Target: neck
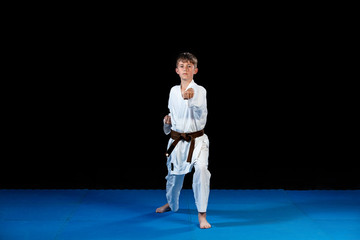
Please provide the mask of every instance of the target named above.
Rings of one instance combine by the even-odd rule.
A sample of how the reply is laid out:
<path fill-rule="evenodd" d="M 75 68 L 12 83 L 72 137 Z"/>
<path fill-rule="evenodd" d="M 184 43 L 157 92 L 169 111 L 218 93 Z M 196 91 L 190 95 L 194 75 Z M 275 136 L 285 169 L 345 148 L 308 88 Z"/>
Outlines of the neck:
<path fill-rule="evenodd" d="M 181 89 L 185 90 L 188 86 L 192 80 L 193 79 L 189 80 L 185 80 L 181 79 Z"/>

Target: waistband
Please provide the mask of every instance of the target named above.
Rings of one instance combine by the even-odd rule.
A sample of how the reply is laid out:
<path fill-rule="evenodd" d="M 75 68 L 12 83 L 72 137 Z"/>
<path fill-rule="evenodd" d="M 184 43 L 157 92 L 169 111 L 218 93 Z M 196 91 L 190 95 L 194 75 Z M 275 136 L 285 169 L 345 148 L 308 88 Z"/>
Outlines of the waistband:
<path fill-rule="evenodd" d="M 168 158 L 180 140 L 184 140 L 188 142 L 191 142 L 187 160 L 187 162 L 191 162 L 191 160 L 195 145 L 195 138 L 199 137 L 203 135 L 204 135 L 204 130 L 188 133 L 180 133 L 173 130 L 171 130 L 171 138 L 175 140 L 174 141 L 170 146 L 166 153 L 166 155 Z"/>

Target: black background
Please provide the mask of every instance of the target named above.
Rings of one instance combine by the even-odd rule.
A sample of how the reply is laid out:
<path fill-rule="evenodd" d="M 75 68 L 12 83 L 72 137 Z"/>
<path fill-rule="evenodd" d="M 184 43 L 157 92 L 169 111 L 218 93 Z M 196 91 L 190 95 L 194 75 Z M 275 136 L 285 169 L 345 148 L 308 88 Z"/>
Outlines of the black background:
<path fill-rule="evenodd" d="M 116 188 L 165 189 L 166 166 L 164 153 L 168 138 L 162 131 L 162 118 L 168 113 L 167 102 L 170 88 L 180 82 L 175 70 L 176 55 L 188 50 L 198 57 L 200 69 L 194 80 L 208 90 L 208 121 L 205 130 L 210 140 L 209 170 L 212 174 L 211 188 L 222 188 L 349 189 L 360 188 L 358 155 L 353 155 L 358 146 L 354 143 L 355 116 L 352 87 L 347 78 L 343 54 L 347 49 L 346 31 L 336 27 L 336 20 L 317 18 L 316 14 L 291 18 L 291 12 L 280 17 L 275 15 L 245 15 L 228 14 L 225 18 L 204 10 L 208 19 L 192 13 L 188 15 L 172 12 L 154 15 L 135 11 L 125 17 L 118 13 L 95 16 L 91 13 L 77 12 L 51 17 L 52 11 L 41 17 L 31 16 L 31 20 L 15 23 L 17 27 L 9 37 L 7 67 L 12 73 L 9 78 L 4 113 L 6 132 L 0 182 L 0 188 Z M 183 186 L 190 189 L 192 177 L 190 173 Z"/>

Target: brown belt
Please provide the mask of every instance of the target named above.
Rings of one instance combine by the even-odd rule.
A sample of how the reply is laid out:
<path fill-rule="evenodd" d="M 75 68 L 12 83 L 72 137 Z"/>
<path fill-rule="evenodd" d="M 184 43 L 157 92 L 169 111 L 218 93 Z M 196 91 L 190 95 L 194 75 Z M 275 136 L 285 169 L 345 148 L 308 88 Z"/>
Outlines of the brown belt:
<path fill-rule="evenodd" d="M 184 140 L 188 142 L 191 142 L 187 160 L 187 162 L 191 162 L 191 160 L 195 145 L 195 138 L 199 137 L 203 135 L 204 135 L 204 130 L 196 131 L 198 132 L 185 133 L 181 133 L 171 130 L 171 138 L 175 140 L 174 141 L 170 146 L 166 153 L 166 156 L 169 157 L 171 153 L 180 140 Z"/>

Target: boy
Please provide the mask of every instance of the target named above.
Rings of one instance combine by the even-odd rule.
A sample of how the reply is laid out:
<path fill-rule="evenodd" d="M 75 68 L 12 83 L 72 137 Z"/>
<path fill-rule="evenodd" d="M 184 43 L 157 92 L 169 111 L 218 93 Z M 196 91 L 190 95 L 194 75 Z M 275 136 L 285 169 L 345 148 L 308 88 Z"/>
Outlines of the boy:
<path fill-rule="evenodd" d="M 194 83 L 193 76 L 198 72 L 197 63 L 197 59 L 192 53 L 183 53 L 178 56 L 176 63 L 176 73 L 180 76 L 181 84 L 173 87 L 170 92 L 168 106 L 170 113 L 164 117 L 164 130 L 165 134 L 172 133 L 168 143 L 168 149 L 166 154 L 168 158 L 167 163 L 168 171 L 166 187 L 166 197 L 168 202 L 163 206 L 156 209 L 157 214 L 172 210 L 175 212 L 179 209 L 179 198 L 182 187 L 185 174 L 191 172 L 193 165 L 195 169 L 192 186 L 198 213 L 200 228 L 212 228 L 206 218 L 206 213 L 210 188 L 210 174 L 208 168 L 209 141 L 204 129 L 207 118 L 207 112 L 206 89 Z"/>

